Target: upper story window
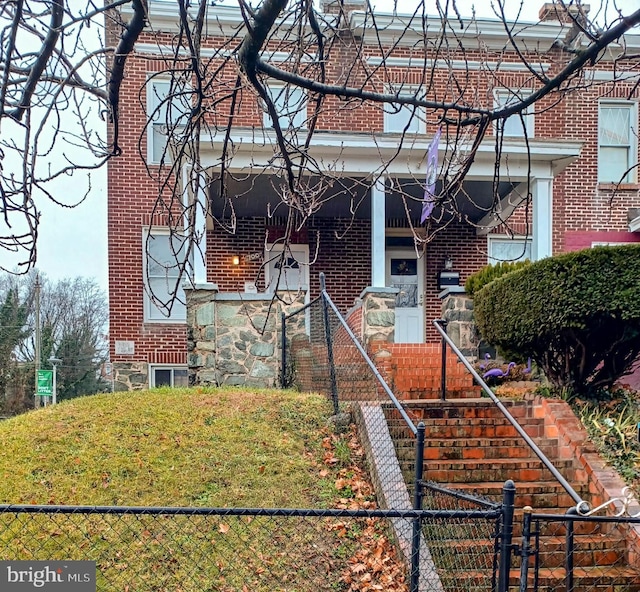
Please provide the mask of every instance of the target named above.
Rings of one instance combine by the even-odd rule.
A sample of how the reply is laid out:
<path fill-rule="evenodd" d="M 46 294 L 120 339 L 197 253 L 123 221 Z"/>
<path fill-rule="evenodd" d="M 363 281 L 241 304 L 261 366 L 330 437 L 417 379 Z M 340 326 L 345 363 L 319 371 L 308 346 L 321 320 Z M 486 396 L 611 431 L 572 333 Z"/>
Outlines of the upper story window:
<path fill-rule="evenodd" d="M 635 103 L 602 101 L 599 105 L 598 126 L 598 181 L 605 183 L 634 183 L 636 178 L 635 170 L 630 170 L 637 162 L 638 126 L 637 107 Z"/>
<path fill-rule="evenodd" d="M 415 107 L 411 105 L 404 105 L 389 103 L 385 103 L 383 108 L 384 110 L 384 132 L 393 133 L 426 133 L 426 126 L 424 118 L 424 110 L 420 107 Z M 414 94 L 416 89 L 405 89 L 402 94 Z M 394 92 L 391 88 L 388 92 Z"/>
<path fill-rule="evenodd" d="M 531 240 L 524 237 L 519 237 L 499 236 L 489 236 L 488 249 L 488 259 L 490 264 L 494 264 L 502 262 L 511 262 L 520 261 L 532 258 L 531 251 Z"/>
<path fill-rule="evenodd" d="M 277 112 L 280 128 L 284 130 L 292 128 L 299 129 L 305 129 L 307 120 L 307 95 L 301 87 L 289 86 L 273 85 L 266 88 Z M 273 128 L 273 122 L 268 112 L 265 107 L 263 118 L 263 126 L 266 128 Z"/>
<path fill-rule="evenodd" d="M 171 160 L 170 152 L 166 150 L 169 133 L 174 133 L 178 130 L 181 123 L 181 119 L 188 115 L 191 109 L 190 100 L 190 91 L 183 83 L 173 82 L 169 79 L 153 78 L 147 83 L 147 99 L 148 115 L 151 120 L 149 127 L 148 142 L 148 154 L 149 162 L 158 163 L 163 159 L 167 162 Z"/>
<path fill-rule="evenodd" d="M 143 243 L 143 253 L 145 253 L 145 301 L 144 305 L 145 313 L 145 321 L 158 322 L 177 321 L 184 322 L 186 318 L 185 294 L 179 283 L 180 271 L 179 267 L 185 259 L 185 241 L 181 234 L 164 229 L 153 229 L 149 232 L 144 234 Z M 173 300 L 173 304 L 169 313 L 167 305 Z"/>
<path fill-rule="evenodd" d="M 525 137 L 525 131 L 528 138 L 534 137 L 534 114 L 531 106 L 528 107 L 519 114 L 517 113 L 512 115 L 503 121 L 498 121 L 496 127 L 497 133 L 502 133 L 504 137 Z M 522 100 L 528 92 L 523 95 L 522 91 L 514 91 L 507 89 L 494 89 L 494 107 L 497 108 L 507 107 Z"/>

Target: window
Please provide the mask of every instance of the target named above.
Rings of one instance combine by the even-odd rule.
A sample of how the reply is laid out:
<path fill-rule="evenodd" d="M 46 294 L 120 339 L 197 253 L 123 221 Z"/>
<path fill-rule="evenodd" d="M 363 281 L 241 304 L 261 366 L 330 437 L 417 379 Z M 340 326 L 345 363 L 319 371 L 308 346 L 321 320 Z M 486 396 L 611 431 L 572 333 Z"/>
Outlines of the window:
<path fill-rule="evenodd" d="M 170 367 L 152 366 L 150 369 L 150 385 L 152 388 L 165 386 L 176 387 L 188 387 L 188 371 L 186 367 Z"/>
<path fill-rule="evenodd" d="M 158 163 L 162 160 L 167 144 L 168 130 L 175 131 L 176 126 L 180 125 L 182 117 L 189 113 L 191 108 L 190 101 L 190 92 L 184 84 L 174 82 L 172 87 L 172 82 L 167 79 L 153 79 L 148 82 L 147 89 L 147 95 L 148 114 L 151 119 L 148 138 L 148 157 L 150 162 Z M 165 162 L 171 160 L 168 151 L 164 157 Z"/>
<path fill-rule="evenodd" d="M 309 249 L 307 245 L 297 245 L 293 244 L 287 246 L 283 256 L 284 245 L 270 245 L 265 254 L 265 259 L 268 263 L 265 268 L 265 284 L 268 292 L 273 292 L 276 288 L 276 282 L 278 282 L 278 290 L 288 290 L 295 291 L 308 288 Z"/>
<path fill-rule="evenodd" d="M 425 133 L 426 127 L 424 119 L 424 112 L 422 108 L 409 105 L 402 105 L 390 103 L 386 103 L 383 108 L 384 110 L 384 132 L 393 133 L 402 133 L 406 131 L 408 133 Z M 416 93 L 416 89 L 405 88 L 402 93 L 410 95 Z M 394 89 L 388 89 L 388 93 L 395 93 Z"/>
<path fill-rule="evenodd" d="M 524 137 L 526 132 L 527 137 L 534 137 L 534 117 L 532 107 L 527 107 L 522 113 L 522 119 L 520 114 L 515 114 L 502 121 L 497 122 L 496 129 L 497 133 L 502 132 L 504 137 Z M 495 108 L 507 107 L 526 98 L 528 91 L 524 94 L 520 91 L 512 91 L 508 89 L 494 89 L 494 104 Z"/>
<path fill-rule="evenodd" d="M 291 128 L 303 129 L 306 128 L 307 114 L 307 106 L 306 95 L 303 89 L 298 87 L 286 86 L 269 86 L 267 90 L 276 110 L 280 127 L 284 130 Z M 270 116 L 265 106 L 265 112 L 263 118 L 263 124 L 265 128 L 273 128 L 273 124 Z"/>
<path fill-rule="evenodd" d="M 505 236 L 499 236 L 497 237 L 489 237 L 488 252 L 489 263 L 493 264 L 505 261 L 510 262 L 523 260 L 527 259 L 531 260 L 531 240 L 523 237 L 517 237 L 513 238 Z"/>
<path fill-rule="evenodd" d="M 605 183 L 635 183 L 635 171 L 628 170 L 637 162 L 637 112 L 635 103 L 623 102 L 601 102 L 599 106 L 598 135 L 598 181 Z"/>
<path fill-rule="evenodd" d="M 185 243 L 184 237 L 176 233 L 171 233 L 166 229 L 155 229 L 144 236 L 143 253 L 145 253 L 145 321 L 186 321 L 185 295 L 182 287 L 178 285 L 180 272 L 179 266 L 184 259 Z M 169 314 L 166 306 L 171 302 L 172 298 L 175 298 Z"/>

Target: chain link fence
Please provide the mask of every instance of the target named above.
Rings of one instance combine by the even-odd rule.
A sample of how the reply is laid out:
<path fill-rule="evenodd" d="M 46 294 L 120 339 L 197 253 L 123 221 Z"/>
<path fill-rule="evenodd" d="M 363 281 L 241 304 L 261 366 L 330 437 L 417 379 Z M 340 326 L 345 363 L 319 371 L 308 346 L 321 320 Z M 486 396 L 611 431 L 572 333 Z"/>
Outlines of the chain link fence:
<path fill-rule="evenodd" d="M 417 518 L 427 525 L 447 524 L 446 512 L 425 511 L 252 509 L 86 507 L 57 506 L 1 506 L 0 511 L 0 547 L 3 560 L 77 561 L 96 561 L 97 590 L 139 592 L 168 590 L 185 592 L 278 591 L 326 591 L 373 590 L 404 591 L 410 589 L 410 573 L 392 566 L 404 563 L 390 561 L 399 550 L 391 532 L 410 530 Z M 434 592 L 449 590 L 440 580 L 441 572 L 430 563 L 428 553 L 423 548 L 422 573 L 416 575 L 415 591 Z M 470 511 L 467 522 L 473 519 Z"/>
<path fill-rule="evenodd" d="M 424 524 L 422 532 L 444 588 L 448 592 L 466 592 L 476 590 L 496 590 L 497 582 L 499 554 L 499 540 L 503 516 L 501 504 L 485 499 L 444 488 L 432 482 L 424 482 L 422 486 L 423 496 L 423 508 L 450 512 L 446 518 L 437 518 Z"/>

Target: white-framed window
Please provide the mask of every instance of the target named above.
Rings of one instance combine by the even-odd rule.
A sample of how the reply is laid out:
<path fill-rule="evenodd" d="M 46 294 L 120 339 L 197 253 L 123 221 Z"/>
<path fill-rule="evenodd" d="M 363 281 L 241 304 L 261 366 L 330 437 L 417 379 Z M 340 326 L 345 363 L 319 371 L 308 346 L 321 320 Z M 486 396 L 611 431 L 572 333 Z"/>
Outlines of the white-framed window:
<path fill-rule="evenodd" d="M 265 253 L 265 284 L 267 293 L 275 291 L 277 283 L 277 289 L 294 291 L 307 289 L 309 284 L 309 245 L 299 245 L 295 244 L 287 245 L 272 244 L 267 246 Z"/>
<path fill-rule="evenodd" d="M 497 133 L 502 132 L 504 137 L 525 137 L 525 131 L 528 138 L 534 137 L 534 115 L 533 108 L 530 106 L 522 111 L 522 116 L 519 114 L 512 115 L 503 121 L 498 121 L 495 128 Z M 494 89 L 494 104 L 495 108 L 507 107 L 524 99 L 529 93 L 529 91 L 503 89 Z"/>
<path fill-rule="evenodd" d="M 637 162 L 638 130 L 638 123 L 637 104 L 629 101 L 601 101 L 599 105 L 598 120 L 598 181 L 604 183 L 633 183 L 637 179 L 635 169 L 630 170 Z"/>
<path fill-rule="evenodd" d="M 166 228 L 154 228 L 143 233 L 143 248 L 145 292 L 144 299 L 145 321 L 154 322 L 184 322 L 186 318 L 185 293 L 179 284 L 180 266 L 183 262 L 185 257 L 185 238 L 177 232 L 171 232 Z M 168 305 L 173 299 L 173 303 L 169 313 Z"/>
<path fill-rule="evenodd" d="M 497 235 L 488 237 L 488 259 L 489 263 L 494 264 L 501 262 L 511 262 L 532 259 L 532 255 L 531 251 L 532 247 L 531 239 L 523 237 L 511 237 L 504 235 Z"/>
<path fill-rule="evenodd" d="M 176 82 L 172 83 L 170 79 L 164 78 L 150 78 L 147 83 L 147 106 L 150 123 L 148 130 L 148 161 L 154 163 L 159 163 L 163 157 L 166 162 L 171 160 L 170 154 L 166 149 L 169 130 L 176 132 L 176 126 L 180 126 L 182 118 L 188 117 L 191 107 L 190 103 L 191 97 L 190 90 L 184 83 Z"/>
<path fill-rule="evenodd" d="M 277 112 L 280 128 L 284 130 L 292 128 L 299 129 L 305 129 L 307 126 L 307 97 L 306 93 L 302 88 L 288 85 L 269 85 L 267 90 Z M 266 128 L 273 128 L 273 122 L 265 106 L 265 111 L 263 117 L 263 126 Z"/>
<path fill-rule="evenodd" d="M 150 379 L 150 388 L 167 386 L 174 387 L 188 387 L 188 370 L 186 366 L 176 366 L 150 365 L 150 369 L 149 373 Z"/>
<path fill-rule="evenodd" d="M 404 105 L 389 103 L 385 103 L 383 107 L 384 112 L 383 129 L 385 133 L 402 133 L 406 131 L 408 133 L 426 133 L 426 125 L 424 113 L 424 109 L 410 105 Z M 405 94 L 410 95 L 415 94 L 417 89 L 413 88 L 405 88 L 401 94 Z M 393 93 L 393 89 L 388 89 L 386 92 Z"/>

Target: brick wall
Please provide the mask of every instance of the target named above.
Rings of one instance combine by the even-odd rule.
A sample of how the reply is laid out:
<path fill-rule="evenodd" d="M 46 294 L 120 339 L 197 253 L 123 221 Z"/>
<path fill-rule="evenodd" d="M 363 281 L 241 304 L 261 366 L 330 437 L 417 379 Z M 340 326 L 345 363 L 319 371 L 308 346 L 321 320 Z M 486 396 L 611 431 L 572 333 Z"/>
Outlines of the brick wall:
<path fill-rule="evenodd" d="M 170 65 L 147 55 L 133 55 L 128 61 L 121 92 L 119 144 L 123 155 L 110 161 L 108 172 L 108 212 L 111 360 L 115 363 L 145 363 L 184 364 L 186 359 L 186 325 L 143 322 L 143 231 L 151 223 L 163 227 L 171 223 L 166 213 L 151 216 L 159 190 L 158 166 L 146 166 L 140 155 L 146 155 L 147 145 L 144 127 L 145 80 L 150 73 L 165 71 Z M 553 180 L 553 251 L 560 252 L 590 246 L 592 241 L 639 241 L 638 235 L 627 232 L 627 214 L 629 207 L 640 207 L 640 193 L 636 184 L 619 191 L 597 183 L 597 119 L 599 98 L 639 99 L 640 89 L 622 85 L 615 88 L 609 83 L 602 83 L 578 93 L 548 97 L 536 106 L 534 138 L 552 141 L 568 139 L 584 141 L 581 157 Z M 370 283 L 371 256 L 370 247 L 370 221 L 313 218 L 297 232 L 294 241 L 308 245 L 311 259 L 309 274 L 311 297 L 319 294 L 319 272 L 325 272 L 328 291 L 344 313 Z M 255 282 L 259 290 L 264 289 L 263 257 L 265 243 L 282 235 L 283 226 L 266 217 L 238 218 L 236 232 L 230 235 L 215 223 L 208 233 L 207 268 L 209 281 L 217 283 L 221 292 L 243 291 L 245 282 Z M 424 251 L 426 340 L 437 339 L 430 320 L 441 316 L 437 275 L 449 254 L 462 282 L 487 262 L 487 236 L 477 236 L 473 227 L 457 220 L 431 238 Z M 364 133 L 368 139 L 371 131 L 383 129 L 383 111 L 379 105 L 348 103 L 336 97 L 326 99 L 317 129 Z M 343 80 L 348 72 L 354 84 L 359 82 L 372 91 L 384 84 L 401 81 L 407 84 L 426 84 L 418 67 L 410 72 L 400 67 L 389 68 L 379 80 L 367 79 L 364 71 L 355 69 L 355 48 L 346 35 L 327 67 L 329 80 Z M 264 111 L 252 90 L 243 90 L 237 124 L 261 127 Z M 450 84 L 448 71 L 437 71 L 429 81 L 431 94 L 445 100 L 456 100 L 458 91 Z M 466 51 L 464 56 L 452 50 L 451 59 L 515 62 L 516 56 L 487 49 Z M 469 81 L 477 98 L 491 105 L 493 80 L 490 72 L 476 71 Z M 522 207 L 508 220 L 508 227 L 518 233 L 530 232 L 530 208 Z M 222 98 L 236 78 L 231 68 L 226 68 L 217 74 L 213 99 Z M 532 59 L 551 64 L 551 72 L 557 72 L 570 57 L 556 49 Z M 230 100 L 222 100 L 209 110 L 208 123 L 225 126 Z M 171 45 L 171 34 L 145 30 L 140 43 Z M 515 87 L 527 84 L 529 74 L 505 71 L 502 84 Z M 114 340 L 127 340 L 135 342 L 135 355 L 115 356 Z M 416 57 L 416 48 L 399 47 L 394 50 L 394 57 Z M 206 38 L 204 46 L 221 47 L 221 38 Z M 242 255 L 240 265 L 234 266 L 230 258 L 235 254 Z M 429 114 L 429 134 L 436 120 Z M 118 31 L 109 32 L 111 41 L 118 39 Z M 377 52 L 372 48 L 365 50 L 374 56 Z M 504 225 L 493 232 L 506 231 Z M 602 62 L 596 69 L 608 67 Z"/>

